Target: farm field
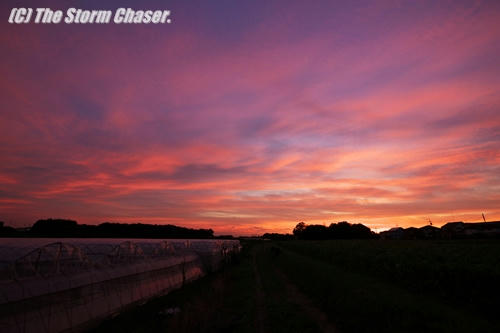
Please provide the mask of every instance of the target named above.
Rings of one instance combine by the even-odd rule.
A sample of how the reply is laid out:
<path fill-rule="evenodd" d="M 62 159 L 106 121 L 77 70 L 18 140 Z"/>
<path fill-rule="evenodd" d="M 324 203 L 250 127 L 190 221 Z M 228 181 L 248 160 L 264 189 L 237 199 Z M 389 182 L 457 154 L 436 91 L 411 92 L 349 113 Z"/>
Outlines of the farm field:
<path fill-rule="evenodd" d="M 239 260 L 223 269 L 164 297 L 156 299 L 142 306 L 136 307 L 102 324 L 96 331 L 122 331 L 141 332 L 160 331 L 191 332 L 440 332 L 487 332 L 500 331 L 500 322 L 495 316 L 500 304 L 499 291 L 497 285 L 500 280 L 500 243 L 496 241 L 465 240 L 461 241 L 422 241 L 336 240 L 332 241 L 286 241 L 282 242 L 260 241 L 246 242 Z"/>

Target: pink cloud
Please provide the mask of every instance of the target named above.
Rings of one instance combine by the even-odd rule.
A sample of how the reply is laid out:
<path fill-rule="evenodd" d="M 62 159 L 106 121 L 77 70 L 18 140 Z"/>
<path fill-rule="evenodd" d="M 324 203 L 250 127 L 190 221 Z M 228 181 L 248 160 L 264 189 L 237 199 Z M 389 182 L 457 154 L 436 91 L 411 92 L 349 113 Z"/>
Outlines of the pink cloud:
<path fill-rule="evenodd" d="M 206 21 L 193 26 L 181 25 L 153 35 L 148 28 L 93 30 L 54 31 L 8 26 L 0 35 L 6 51 L 0 68 L 3 105 L 0 115 L 0 204 L 4 219 L 20 226 L 41 217 L 66 216 L 88 223 L 113 220 L 154 222 L 213 228 L 216 232 L 250 234 L 271 231 L 289 232 L 298 221 L 321 223 L 345 219 L 381 228 L 402 225 L 421 225 L 429 216 L 438 224 L 450 219 L 478 220 L 479 212 L 485 211 L 490 219 L 500 219 L 498 185 L 500 107 L 498 77 L 499 7 L 490 3 L 454 7 L 450 10 L 432 6 L 422 13 L 406 2 L 395 7 L 386 3 L 357 8 L 342 8 L 347 18 L 328 7 L 335 19 L 327 20 L 327 8 L 291 5 L 285 10 L 270 5 L 269 14 L 263 16 L 254 25 L 238 29 L 238 40 L 200 28 Z"/>

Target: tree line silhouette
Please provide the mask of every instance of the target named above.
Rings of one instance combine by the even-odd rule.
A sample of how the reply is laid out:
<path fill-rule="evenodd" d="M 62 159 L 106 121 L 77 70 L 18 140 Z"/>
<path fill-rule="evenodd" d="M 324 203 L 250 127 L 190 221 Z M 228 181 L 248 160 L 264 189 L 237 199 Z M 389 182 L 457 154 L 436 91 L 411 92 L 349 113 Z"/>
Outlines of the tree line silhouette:
<path fill-rule="evenodd" d="M 295 239 L 312 240 L 341 239 L 372 239 L 376 238 L 387 239 L 452 239 L 475 238 L 500 238 L 500 221 L 467 223 L 461 222 L 450 222 L 439 228 L 429 225 L 418 228 L 410 227 L 405 229 L 399 227 L 378 233 L 373 232 L 370 228 L 362 224 L 354 224 L 344 221 L 336 223 L 332 223 L 328 226 L 315 224 L 309 225 L 304 222 L 298 223 L 293 230 L 293 234 L 265 233 L 261 238 L 273 240 L 291 240 Z M 5 225 L 4 221 L 0 221 L 0 237 L 42 237 L 107 238 L 183 238 L 206 239 L 210 238 L 233 239 L 232 235 L 214 236 L 213 229 L 194 229 L 170 225 L 155 225 L 138 223 L 130 224 L 106 222 L 98 225 L 92 225 L 78 224 L 75 220 L 63 219 L 43 219 L 38 221 L 30 228 L 20 228 L 16 229 Z"/>
<path fill-rule="evenodd" d="M 335 223 L 331 223 L 328 227 L 324 225 L 316 225 L 318 224 L 308 225 L 303 222 L 298 223 L 293 230 L 294 236 L 298 239 L 316 240 L 327 239 L 364 239 L 377 238 L 377 234 L 373 232 L 370 228 L 362 224 L 352 224 L 346 221 Z"/>
<path fill-rule="evenodd" d="M 85 238 L 181 238 L 204 239 L 214 238 L 213 229 L 194 229 L 170 225 L 155 225 L 138 223 L 130 224 L 105 222 L 98 225 L 94 225 L 78 224 L 76 221 L 67 219 L 43 219 L 35 222 L 33 226 L 28 230 L 22 231 L 0 225 L 0 236 L 11 237 L 62 237 Z"/>

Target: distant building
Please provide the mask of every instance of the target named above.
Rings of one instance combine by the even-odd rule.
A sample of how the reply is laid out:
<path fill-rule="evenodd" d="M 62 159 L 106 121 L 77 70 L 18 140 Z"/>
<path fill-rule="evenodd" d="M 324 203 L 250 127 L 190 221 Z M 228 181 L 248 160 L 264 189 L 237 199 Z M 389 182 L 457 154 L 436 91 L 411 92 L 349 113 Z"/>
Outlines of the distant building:
<path fill-rule="evenodd" d="M 386 231 L 380 232 L 380 239 L 445 239 L 468 238 L 500 238 L 500 221 L 488 222 L 460 222 L 451 222 L 447 223 L 440 228 L 429 225 L 419 228 L 412 227 L 404 229 L 400 227 L 396 227 Z"/>
<path fill-rule="evenodd" d="M 419 230 L 421 234 L 421 237 L 425 239 L 437 239 L 442 237 L 442 230 L 439 228 L 429 225 L 422 227 Z"/>
<path fill-rule="evenodd" d="M 473 223 L 455 222 L 451 222 L 444 225 L 441 228 L 445 237 L 450 238 L 500 238 L 500 221 L 495 221 L 493 222 L 479 222 Z"/>
<path fill-rule="evenodd" d="M 381 239 L 402 239 L 403 235 L 404 229 L 400 227 L 396 227 L 380 233 Z"/>
<path fill-rule="evenodd" d="M 441 229 L 447 237 L 448 236 L 463 234 L 464 233 L 465 225 L 464 227 L 465 223 L 460 221 L 458 222 L 451 222 L 447 223 L 441 227 Z"/>

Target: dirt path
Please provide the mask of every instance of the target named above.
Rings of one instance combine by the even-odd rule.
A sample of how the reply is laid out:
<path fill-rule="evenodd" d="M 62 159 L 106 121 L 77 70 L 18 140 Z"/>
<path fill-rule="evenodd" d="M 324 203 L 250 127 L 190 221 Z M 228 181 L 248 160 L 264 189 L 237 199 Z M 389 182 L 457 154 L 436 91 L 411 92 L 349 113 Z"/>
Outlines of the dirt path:
<path fill-rule="evenodd" d="M 288 299 L 287 300 L 300 306 L 301 306 L 305 314 L 312 320 L 317 323 L 322 332 L 329 333 L 338 333 L 339 331 L 329 322 L 328 317 L 322 310 L 315 306 L 308 296 L 302 293 L 288 278 L 283 272 L 276 268 L 276 274 L 282 281 L 285 287 L 286 287 Z"/>
<path fill-rule="evenodd" d="M 256 259 L 256 250 L 255 247 L 252 251 L 252 263 L 256 284 L 256 313 L 254 326 L 257 332 L 261 333 L 265 332 L 264 325 L 264 295 L 260 273 L 257 266 Z"/>
<path fill-rule="evenodd" d="M 312 302 L 310 298 L 299 290 L 295 284 L 286 276 L 286 274 L 277 267 L 274 267 L 274 278 L 278 278 L 279 280 L 285 288 L 282 301 L 291 303 L 300 307 L 305 315 L 313 322 L 317 324 L 321 332 L 330 333 L 337 333 L 340 331 L 328 320 L 328 316 Z M 254 323 L 255 331 L 261 333 L 266 332 L 265 325 L 264 326 L 266 316 L 265 299 L 265 293 L 263 287 L 261 273 L 258 268 L 257 261 L 257 257 L 258 245 L 252 249 L 251 254 L 252 263 L 255 280 L 256 308 Z M 278 256 L 275 260 L 279 260 Z M 265 253 L 269 251 L 262 251 Z"/>

